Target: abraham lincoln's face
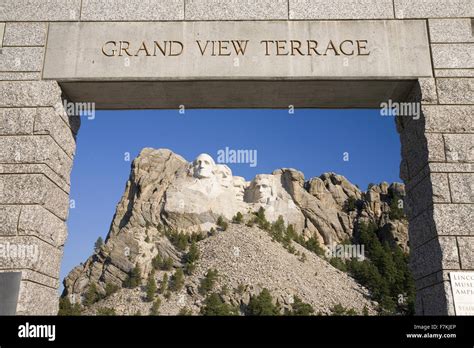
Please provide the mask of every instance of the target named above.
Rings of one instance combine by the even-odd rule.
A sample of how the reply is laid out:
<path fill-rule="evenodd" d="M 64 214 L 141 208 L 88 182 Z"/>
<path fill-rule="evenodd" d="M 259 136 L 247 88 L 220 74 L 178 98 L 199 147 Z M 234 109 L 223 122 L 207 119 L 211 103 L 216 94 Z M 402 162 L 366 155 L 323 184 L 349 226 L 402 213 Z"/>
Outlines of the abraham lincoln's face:
<path fill-rule="evenodd" d="M 250 185 L 247 190 L 246 197 L 246 201 L 254 203 L 260 203 L 267 204 L 273 200 L 275 195 L 273 182 L 270 175 L 257 175 Z"/>

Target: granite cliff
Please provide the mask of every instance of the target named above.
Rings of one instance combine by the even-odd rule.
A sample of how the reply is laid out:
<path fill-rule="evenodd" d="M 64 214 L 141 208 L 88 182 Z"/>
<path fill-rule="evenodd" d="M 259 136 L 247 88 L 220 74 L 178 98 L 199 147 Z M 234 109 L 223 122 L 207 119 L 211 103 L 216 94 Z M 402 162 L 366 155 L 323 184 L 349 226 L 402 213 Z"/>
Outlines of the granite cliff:
<path fill-rule="evenodd" d="M 216 270 L 218 275 L 211 288 L 219 293 L 222 301 L 242 309 L 265 288 L 269 290 L 282 309 L 290 308 L 295 297 L 309 304 L 318 312 L 328 315 L 336 304 L 362 312 L 374 313 L 378 304 L 371 299 L 371 293 L 346 273 L 334 268 L 322 254 L 335 245 L 346 243 L 354 237 L 360 224 L 369 222 L 376 226 L 381 241 L 408 250 L 406 219 L 393 214 L 402 204 L 405 193 L 403 183 L 371 185 L 365 193 L 341 175 L 330 173 L 306 180 L 300 171 L 285 168 L 276 170 L 271 174 L 257 175 L 250 183 L 241 177 L 234 176 L 227 166 L 215 163 L 209 155 L 203 154 L 190 163 L 170 150 L 145 148 L 134 161 L 124 194 L 118 204 L 106 241 L 82 264 L 73 269 L 64 280 L 63 298 L 85 305 L 85 313 L 94 314 L 101 307 L 115 308 L 116 314 L 148 313 L 153 301 L 144 300 L 145 284 L 157 283 L 159 287 L 163 285 L 163 277 L 172 280 L 174 270 L 184 270 L 183 285 L 174 292 L 164 291 L 165 296 L 159 296 L 162 314 L 176 314 L 184 308 L 193 313 L 200 313 L 206 296 L 200 290 L 209 270 Z M 290 229 L 293 237 L 288 240 L 267 232 L 281 225 L 285 233 Z M 138 272 L 139 285 L 134 287 L 125 286 L 133 272 Z M 306 241 L 312 241 L 320 251 L 319 255 L 307 249 Z M 200 257 L 192 263 L 188 261 L 191 247 Z M 260 212 L 264 212 L 265 224 L 258 220 Z"/>

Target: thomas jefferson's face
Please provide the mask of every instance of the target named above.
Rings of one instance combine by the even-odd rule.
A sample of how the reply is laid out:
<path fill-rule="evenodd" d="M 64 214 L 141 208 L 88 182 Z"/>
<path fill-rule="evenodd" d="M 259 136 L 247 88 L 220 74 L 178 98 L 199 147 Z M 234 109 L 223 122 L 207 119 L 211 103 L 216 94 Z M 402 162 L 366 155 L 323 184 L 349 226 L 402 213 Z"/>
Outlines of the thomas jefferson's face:
<path fill-rule="evenodd" d="M 202 154 L 197 157 L 193 163 L 194 172 L 194 176 L 198 178 L 209 178 L 213 176 L 213 170 L 215 166 L 215 163 L 213 159 L 209 155 L 205 154 Z"/>

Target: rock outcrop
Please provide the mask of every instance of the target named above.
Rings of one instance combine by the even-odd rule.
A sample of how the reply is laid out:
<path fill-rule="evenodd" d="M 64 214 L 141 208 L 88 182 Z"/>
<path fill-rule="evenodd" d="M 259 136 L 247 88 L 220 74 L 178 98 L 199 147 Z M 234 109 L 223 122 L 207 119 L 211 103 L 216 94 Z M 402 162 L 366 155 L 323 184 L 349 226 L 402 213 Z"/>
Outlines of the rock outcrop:
<path fill-rule="evenodd" d="M 279 169 L 270 174 L 258 175 L 248 183 L 244 178 L 234 176 L 227 166 L 218 164 L 207 154 L 200 155 L 191 163 L 169 150 L 145 148 L 133 162 L 130 177 L 126 185 L 125 192 L 118 205 L 105 244 L 82 264 L 71 271 L 64 281 L 64 295 L 72 300 L 81 302 L 92 282 L 100 293 L 104 295 L 106 284 L 114 284 L 120 287 L 134 266 L 140 266 L 143 278 L 147 278 L 152 268 L 152 260 L 158 255 L 163 258 L 170 258 L 176 268 L 182 266 L 183 252 L 178 250 L 163 233 L 163 229 L 188 234 L 208 235 L 209 231 L 217 229 L 217 219 L 231 220 L 239 211 L 248 220 L 262 207 L 268 220 L 274 223 L 281 215 L 286 223 L 293 225 L 296 233 L 306 238 L 316 237 L 322 246 L 331 246 L 351 238 L 358 224 L 362 222 L 372 222 L 379 228 L 382 240 L 400 245 L 406 251 L 408 247 L 406 219 L 390 219 L 391 207 L 396 199 L 403 203 L 404 186 L 399 183 L 374 185 L 365 193 L 341 175 L 328 173 L 306 181 L 302 172 L 292 169 Z M 291 255 L 281 246 L 272 254 L 271 239 L 262 244 L 262 232 L 256 227 L 233 227 L 220 238 L 206 238 L 198 243 L 203 259 L 198 263 L 196 275 L 187 280 L 191 289 L 201 273 L 209 266 L 219 269 L 231 286 L 242 284 L 254 290 L 262 286 L 273 289 L 278 296 L 286 296 L 289 289 L 324 312 L 328 311 L 329 301 L 327 305 L 318 304 L 318 298 L 332 298 L 331 291 L 341 288 L 349 292 L 340 295 L 369 306 L 371 302 L 362 300 L 365 289 L 361 288 L 349 277 L 336 270 L 324 260 L 313 254 L 311 259 L 304 267 L 299 280 L 285 281 L 285 277 L 301 267 L 292 266 Z M 244 241 L 261 246 L 248 251 L 247 260 L 229 267 L 225 254 L 230 252 L 219 244 L 233 243 L 245 249 Z M 329 272 L 326 280 L 313 274 L 321 274 L 323 269 Z M 188 298 L 197 309 L 200 297 Z M 328 285 L 326 289 L 321 284 L 331 284 L 329 278 L 345 286 Z M 236 302 L 243 300 L 236 297 L 228 300 Z"/>

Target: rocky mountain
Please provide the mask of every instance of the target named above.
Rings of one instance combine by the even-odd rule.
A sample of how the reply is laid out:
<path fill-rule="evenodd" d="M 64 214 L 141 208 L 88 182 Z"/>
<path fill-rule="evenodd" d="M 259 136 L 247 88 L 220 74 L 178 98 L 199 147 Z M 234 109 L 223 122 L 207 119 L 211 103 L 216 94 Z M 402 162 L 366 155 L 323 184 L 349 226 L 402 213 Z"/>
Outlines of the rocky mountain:
<path fill-rule="evenodd" d="M 324 256 L 337 245 L 346 243 L 357 235 L 357 225 L 370 222 L 376 227 L 381 241 L 408 250 L 407 221 L 399 216 L 405 195 L 403 183 L 371 185 L 365 193 L 342 176 L 330 172 L 306 181 L 302 172 L 285 168 L 276 170 L 271 174 L 257 175 L 250 183 L 241 177 L 234 176 L 227 166 L 215 163 L 210 155 L 202 154 L 191 163 L 169 150 L 145 148 L 134 161 L 125 192 L 118 205 L 106 240 L 85 263 L 74 268 L 65 279 L 63 297 L 74 303 L 83 303 L 86 314 L 95 314 L 101 307 L 114 308 L 117 314 L 148 313 L 154 302 L 145 300 L 147 290 L 155 283 L 163 287 L 163 277 L 173 283 L 178 272 L 185 271 L 181 286 L 173 291 L 165 290 L 153 296 L 161 302 L 160 314 L 178 314 L 184 308 L 194 314 L 201 312 L 208 295 L 201 290 L 209 272 L 215 270 L 218 275 L 212 282 L 212 291 L 219 294 L 221 300 L 244 313 L 251 299 L 267 288 L 282 310 L 290 308 L 296 298 L 311 305 L 318 313 L 329 314 L 336 304 L 359 312 L 375 313 L 377 305 L 371 298 L 370 292 L 346 273 L 334 268 Z M 137 286 L 129 286 L 132 276 L 139 280 Z M 191 253 L 199 256 L 198 260 L 189 260 Z"/>

